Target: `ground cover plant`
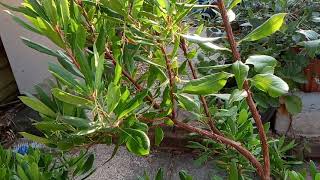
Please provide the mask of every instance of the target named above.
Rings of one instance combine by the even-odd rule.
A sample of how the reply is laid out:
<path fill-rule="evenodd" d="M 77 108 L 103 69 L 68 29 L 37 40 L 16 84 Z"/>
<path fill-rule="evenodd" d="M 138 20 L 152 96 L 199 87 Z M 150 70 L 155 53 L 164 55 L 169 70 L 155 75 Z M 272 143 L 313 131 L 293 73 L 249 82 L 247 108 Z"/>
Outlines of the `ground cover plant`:
<path fill-rule="evenodd" d="M 244 58 L 239 52 L 239 44 L 248 43 L 266 38 L 280 30 L 287 16 L 285 11 L 274 14 L 261 24 L 236 42 L 230 22 L 235 17 L 232 11 L 241 1 L 237 0 L 229 1 L 218 0 L 212 5 L 199 5 L 193 0 L 183 1 L 149 0 L 26 0 L 19 8 L 3 4 L 16 22 L 28 30 L 46 37 L 57 45 L 56 50 L 50 49 L 39 42 L 34 42 L 26 38 L 22 38 L 23 42 L 31 48 L 57 58 L 59 64 L 49 63 L 49 70 L 55 79 L 50 94 L 37 87 L 37 96 L 26 93 L 27 96 L 20 97 L 22 102 L 39 112 L 42 120 L 34 124 L 45 136 L 39 137 L 22 131 L 21 135 L 34 141 L 65 151 L 75 148 L 88 148 L 97 143 L 116 144 L 112 159 L 120 145 L 125 145 L 130 152 L 143 156 L 150 154 L 150 140 L 147 134 L 151 126 L 155 133 L 155 146 L 159 145 L 165 136 L 162 126 L 171 126 L 182 129 L 195 135 L 202 142 L 191 142 L 190 147 L 202 150 L 200 164 L 216 153 L 221 166 L 228 171 L 230 179 L 248 179 L 256 175 L 263 179 L 284 176 L 291 164 L 285 156 L 285 152 L 294 146 L 294 142 L 286 144 L 284 139 L 267 139 L 268 124 L 263 124 L 255 102 L 253 91 L 274 99 L 287 95 L 289 87 L 286 82 L 274 74 L 278 62 L 274 57 L 258 52 L 251 54 Z M 205 28 L 201 25 L 193 29 L 192 12 L 196 9 L 213 8 L 217 9 L 216 23 L 223 27 L 223 32 L 218 37 L 200 37 Z M 199 51 L 224 53 L 229 58 L 229 62 L 222 65 L 195 67 L 194 58 Z M 214 70 L 215 72 L 199 76 L 198 70 Z M 28 21 L 24 21 L 10 11 L 22 13 Z M 181 112 L 188 113 L 188 118 L 182 118 Z"/>

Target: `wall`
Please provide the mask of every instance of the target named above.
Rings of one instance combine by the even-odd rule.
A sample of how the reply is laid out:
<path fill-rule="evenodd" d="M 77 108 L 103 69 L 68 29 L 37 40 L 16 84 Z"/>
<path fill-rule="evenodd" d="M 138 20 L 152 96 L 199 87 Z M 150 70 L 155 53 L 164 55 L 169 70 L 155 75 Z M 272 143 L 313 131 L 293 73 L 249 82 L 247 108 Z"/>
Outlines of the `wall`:
<path fill-rule="evenodd" d="M 47 67 L 49 61 L 54 61 L 54 58 L 40 53 L 33 50 L 25 46 L 22 42 L 20 38 L 22 36 L 32 40 L 36 42 L 40 42 L 45 45 L 49 47 L 55 47 L 48 39 L 35 34 L 28 31 L 24 29 L 15 23 L 11 17 L 7 13 L 2 10 L 6 9 L 0 5 L 0 35 L 4 45 L 11 67 L 19 89 L 21 93 L 26 92 L 33 92 L 33 86 L 43 82 L 50 77 Z M 12 6 L 18 6 L 23 0 L 1 0 L 1 2 L 8 4 Z"/>
<path fill-rule="evenodd" d="M 17 86 L 13 75 L 7 58 L 4 49 L 3 45 L 0 37 L 0 105 L 8 102 L 12 100 L 17 97 L 18 91 Z"/>

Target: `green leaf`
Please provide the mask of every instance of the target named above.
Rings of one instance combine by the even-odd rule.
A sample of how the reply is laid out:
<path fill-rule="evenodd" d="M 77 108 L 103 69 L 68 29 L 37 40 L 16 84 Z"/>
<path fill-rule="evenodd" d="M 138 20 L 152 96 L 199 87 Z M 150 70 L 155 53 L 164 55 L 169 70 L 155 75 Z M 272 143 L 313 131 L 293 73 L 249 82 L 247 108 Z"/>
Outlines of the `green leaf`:
<path fill-rule="evenodd" d="M 93 74 L 89 65 L 88 60 L 84 52 L 81 48 L 77 46 L 75 49 L 75 53 L 76 59 L 80 66 L 80 70 L 84 76 L 85 78 L 85 80 L 88 85 L 92 85 L 93 81 Z"/>
<path fill-rule="evenodd" d="M 239 60 L 234 63 L 233 62 L 232 69 L 234 76 L 235 74 L 235 78 L 237 82 L 237 84 L 239 89 L 242 89 L 244 82 L 247 78 L 249 70 L 249 66 L 247 65 L 246 65 Z"/>
<path fill-rule="evenodd" d="M 143 100 L 147 95 L 148 91 L 146 90 L 143 91 L 139 93 L 133 98 L 122 107 L 118 116 L 118 119 L 122 118 L 127 115 L 131 112 L 135 110 L 141 105 L 142 105 L 143 101 Z"/>
<path fill-rule="evenodd" d="M 292 95 L 288 95 L 290 96 L 285 96 L 285 102 L 286 108 L 291 115 L 295 115 L 300 113 L 302 109 L 302 102 L 300 97 Z"/>
<path fill-rule="evenodd" d="M 246 64 L 249 64 L 254 65 L 254 68 L 256 72 L 261 73 L 269 73 L 272 69 L 271 74 L 273 74 L 274 68 L 275 68 L 277 64 L 277 60 L 274 58 L 270 56 L 262 55 L 253 55 L 255 56 L 251 56 L 246 60 Z"/>
<path fill-rule="evenodd" d="M 94 52 L 95 68 L 96 69 L 95 76 L 95 85 L 96 89 L 100 89 L 102 80 L 102 77 L 104 69 L 104 61 L 105 63 L 104 55 L 99 56 L 99 54 L 95 45 L 94 46 Z"/>
<path fill-rule="evenodd" d="M 199 112 L 200 110 L 200 109 L 199 105 L 195 102 L 196 101 L 188 96 L 181 94 L 176 94 L 177 98 L 178 98 L 179 104 L 180 106 L 188 111 L 195 112 Z"/>
<path fill-rule="evenodd" d="M 158 146 L 159 146 L 162 141 L 164 137 L 164 133 L 161 127 L 156 127 L 155 130 L 155 145 Z"/>
<path fill-rule="evenodd" d="M 218 51 L 216 50 L 223 51 L 231 51 L 230 49 L 223 47 L 217 45 L 210 42 L 206 42 L 206 43 L 199 44 L 199 46 L 207 50 L 214 51 Z"/>
<path fill-rule="evenodd" d="M 74 75 L 79 77 L 82 78 L 83 78 L 83 74 L 82 76 L 81 74 L 77 68 L 73 63 L 71 59 L 64 53 L 60 50 L 57 50 L 57 52 L 59 55 L 58 60 L 62 67 L 63 67 L 68 71 Z"/>
<path fill-rule="evenodd" d="M 54 63 L 49 63 L 49 70 L 52 74 L 52 75 L 58 79 L 64 84 L 80 92 L 84 91 L 83 90 L 80 84 L 74 79 L 72 74 L 64 69 L 60 66 Z"/>
<path fill-rule="evenodd" d="M 268 92 L 268 94 L 272 97 L 278 97 L 287 93 L 288 93 L 289 87 L 287 83 L 280 78 L 274 75 L 270 74 L 259 74 L 255 76 L 254 76 L 252 80 L 253 83 L 255 87 L 261 90 L 261 91 Z"/>
<path fill-rule="evenodd" d="M 222 72 L 218 73 L 216 73 L 211 75 L 205 76 L 198 79 L 189 81 L 182 89 L 181 91 L 184 93 L 202 95 L 206 95 L 214 93 L 216 93 L 224 87 L 229 77 L 232 77 L 233 75 L 228 73 Z"/>
<path fill-rule="evenodd" d="M 242 100 L 247 97 L 247 92 L 244 90 L 235 89 L 230 96 L 229 101 L 228 100 L 229 104 L 232 104 L 233 102 L 237 102 Z"/>
<path fill-rule="evenodd" d="M 107 97 L 106 98 L 108 111 L 109 113 L 113 112 L 113 111 L 116 107 L 118 104 L 120 100 L 121 95 L 120 86 L 115 85 L 114 83 L 110 83 L 108 87 Z"/>
<path fill-rule="evenodd" d="M 143 5 L 144 1 L 145 0 L 133 0 L 132 11 L 132 13 L 133 17 L 137 17 L 139 12 L 140 12 L 141 9 Z"/>
<path fill-rule="evenodd" d="M 11 17 L 12 15 L 13 20 L 18 24 L 28 30 L 35 33 L 42 35 L 42 32 L 40 31 L 36 28 L 30 25 L 24 21 L 22 20 L 18 17 L 13 14 L 9 11 L 5 10 L 5 12 L 7 12 Z"/>
<path fill-rule="evenodd" d="M 117 84 L 120 82 L 122 71 L 122 67 L 118 64 L 120 63 L 117 63 L 115 68 L 115 72 L 114 83 Z"/>
<path fill-rule="evenodd" d="M 81 168 L 80 173 L 82 175 L 88 172 L 92 169 L 95 157 L 94 154 L 90 154 L 86 161 L 84 163 Z"/>
<path fill-rule="evenodd" d="M 185 171 L 183 170 L 179 172 L 179 174 L 180 180 L 194 180 L 192 179 L 194 178 Z"/>
<path fill-rule="evenodd" d="M 29 180 L 29 179 L 22 167 L 19 165 L 17 165 L 16 169 L 17 167 L 17 173 L 18 177 L 22 180 Z"/>
<path fill-rule="evenodd" d="M 30 175 L 33 177 L 30 179 L 36 180 L 40 180 L 40 171 L 37 163 L 36 162 L 32 162 L 30 166 Z"/>
<path fill-rule="evenodd" d="M 158 170 L 156 175 L 155 180 L 164 180 L 164 172 L 162 168 L 158 168 L 160 169 Z"/>
<path fill-rule="evenodd" d="M 308 53 L 308 56 L 309 54 L 312 58 L 316 56 L 315 55 L 319 52 L 320 52 L 320 39 L 316 40 L 308 41 L 304 41 L 300 43 L 297 44 L 304 47 L 305 47 L 305 48 Z"/>
<path fill-rule="evenodd" d="M 60 0 L 60 5 L 62 17 L 62 21 L 64 25 L 64 28 L 67 28 L 70 18 L 69 5 L 69 4 L 68 0 Z"/>
<path fill-rule="evenodd" d="M 68 116 L 62 116 L 61 119 L 63 122 L 77 128 L 89 128 L 90 126 L 89 122 L 88 120 L 76 117 Z"/>
<path fill-rule="evenodd" d="M 43 103 L 39 100 L 33 97 L 20 96 L 19 99 L 25 104 L 34 110 L 42 114 L 52 117 L 56 117 L 56 113 Z"/>
<path fill-rule="evenodd" d="M 105 26 L 101 26 L 99 34 L 97 39 L 96 42 L 97 52 L 98 50 L 99 54 L 102 54 L 105 50 L 105 45 L 107 36 L 107 32 Z"/>
<path fill-rule="evenodd" d="M 22 37 L 21 38 L 24 44 L 31 48 L 36 50 L 42 53 L 56 57 L 60 57 L 56 52 L 43 45 L 32 41 L 26 38 Z"/>
<path fill-rule="evenodd" d="M 266 37 L 274 33 L 279 30 L 284 22 L 284 21 L 286 14 L 287 13 L 278 13 L 280 14 L 276 14 L 271 17 L 265 22 L 254 30 L 243 39 L 242 41 L 255 41 Z"/>
<path fill-rule="evenodd" d="M 233 0 L 229 1 L 229 2 L 227 6 L 228 10 L 232 9 L 240 3 L 241 3 L 242 0 Z"/>
<path fill-rule="evenodd" d="M 315 177 L 318 172 L 317 168 L 315 164 L 311 159 L 310 161 L 310 166 L 309 164 L 310 169 L 309 167 L 310 171 L 310 172 L 312 179 L 315 179 Z"/>
<path fill-rule="evenodd" d="M 320 173 L 317 173 L 315 176 L 314 180 L 320 180 Z"/>
<path fill-rule="evenodd" d="M 54 0 L 43 0 L 42 3 L 45 11 L 49 18 L 55 26 L 57 24 L 58 14 L 55 2 Z"/>
<path fill-rule="evenodd" d="M 201 37 L 197 35 L 185 35 L 181 34 L 181 36 L 190 42 L 191 42 L 195 43 L 200 44 L 204 43 L 217 41 L 221 39 L 221 37 L 207 38 L 209 37 Z"/>
<path fill-rule="evenodd" d="M 49 140 L 48 139 L 37 136 L 24 132 L 20 132 L 19 134 L 23 136 L 23 137 L 35 142 L 42 144 L 49 144 Z"/>
<path fill-rule="evenodd" d="M 227 179 L 232 180 L 238 180 L 239 179 L 238 174 L 238 170 L 236 162 L 232 161 L 231 164 L 231 166 L 229 172 L 229 178 Z"/>
<path fill-rule="evenodd" d="M 70 104 L 75 105 L 79 107 L 91 107 L 93 106 L 93 102 L 87 99 L 74 95 L 71 94 L 63 91 L 57 88 L 53 88 L 52 91 L 53 96 L 60 100 L 60 101 L 65 102 Z"/>
<path fill-rule="evenodd" d="M 128 136 L 128 139 L 126 143 L 126 147 L 127 147 L 129 151 L 135 153 L 135 154 L 145 156 L 143 155 L 148 155 L 150 151 L 150 141 L 148 137 L 144 131 L 128 128 L 127 128 L 123 130 Z"/>

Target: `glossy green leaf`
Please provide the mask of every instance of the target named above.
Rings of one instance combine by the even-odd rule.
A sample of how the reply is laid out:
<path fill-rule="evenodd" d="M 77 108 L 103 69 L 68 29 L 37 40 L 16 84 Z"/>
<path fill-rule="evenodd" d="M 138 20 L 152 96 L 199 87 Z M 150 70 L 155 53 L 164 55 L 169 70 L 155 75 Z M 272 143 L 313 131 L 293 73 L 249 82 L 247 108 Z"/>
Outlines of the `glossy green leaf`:
<path fill-rule="evenodd" d="M 230 167 L 231 165 L 229 172 L 229 178 L 227 179 L 232 180 L 237 180 L 239 179 L 238 175 L 239 177 L 238 172 L 238 170 L 236 162 L 232 161 Z"/>
<path fill-rule="evenodd" d="M 29 179 L 22 167 L 19 165 L 17 165 L 16 169 L 17 167 L 17 173 L 18 177 L 22 180 L 29 180 Z"/>
<path fill-rule="evenodd" d="M 128 139 L 126 143 L 126 146 L 129 151 L 135 153 L 135 154 L 145 156 L 143 155 L 148 155 L 150 151 L 150 141 L 148 137 L 144 131 L 128 128 L 127 128 L 123 130 L 128 137 Z"/>
<path fill-rule="evenodd" d="M 91 86 L 93 82 L 93 74 L 89 65 L 88 59 L 84 53 L 84 52 L 79 46 L 75 47 L 75 53 L 76 59 L 80 66 L 80 70 L 84 76 L 85 78 L 86 83 Z"/>
<path fill-rule="evenodd" d="M 252 81 L 254 86 L 262 91 L 267 92 L 272 97 L 278 97 L 287 93 L 288 93 L 289 87 L 287 83 L 280 78 L 274 75 L 270 74 L 258 74 L 252 78 Z"/>
<path fill-rule="evenodd" d="M 11 17 L 12 15 L 13 20 L 18 24 L 24 28 L 32 32 L 42 35 L 42 32 L 38 30 L 38 29 L 34 27 L 22 20 L 18 17 L 14 15 L 9 11 L 5 10 L 5 12 L 7 12 Z"/>
<path fill-rule="evenodd" d="M 69 4 L 68 0 L 60 0 L 60 8 L 62 9 L 60 9 L 62 16 L 62 21 L 64 24 L 64 28 L 67 28 L 70 18 Z"/>
<path fill-rule="evenodd" d="M 26 38 L 22 37 L 21 38 L 24 44 L 31 48 L 36 50 L 42 53 L 56 57 L 59 57 L 59 53 L 58 55 L 54 50 L 52 50 L 47 47 L 43 45 L 32 41 Z"/>
<path fill-rule="evenodd" d="M 311 159 L 309 165 L 310 172 L 312 179 L 315 179 L 316 174 L 319 173 L 315 164 Z"/>
<path fill-rule="evenodd" d="M 165 180 L 164 177 L 164 172 L 162 168 L 160 168 L 157 172 L 155 179 L 156 180 Z"/>
<path fill-rule="evenodd" d="M 46 121 L 41 121 L 43 122 L 34 123 L 34 125 L 38 130 L 45 131 L 61 131 L 68 130 L 69 128 L 62 124 L 54 122 Z"/>
<path fill-rule="evenodd" d="M 285 102 L 286 108 L 291 115 L 295 115 L 301 112 L 302 110 L 302 102 L 300 97 L 293 95 L 288 95 L 290 96 L 285 96 Z"/>
<path fill-rule="evenodd" d="M 252 55 L 254 56 L 250 56 L 246 61 L 246 64 L 250 64 L 254 66 L 255 71 L 259 73 L 269 73 L 273 74 L 274 68 L 275 68 L 277 64 L 277 60 L 274 58 L 270 56 L 262 55 Z"/>
<path fill-rule="evenodd" d="M 104 64 L 105 60 L 103 55 L 100 56 L 98 51 L 97 50 L 96 46 L 94 44 L 94 54 L 95 68 L 96 72 L 95 73 L 95 85 L 96 89 L 100 89 L 102 81 L 103 81 L 102 77 L 104 69 Z"/>
<path fill-rule="evenodd" d="M 227 7 L 229 10 L 232 9 L 240 3 L 241 3 L 242 0 L 229 0 L 229 2 L 227 6 Z"/>
<path fill-rule="evenodd" d="M 60 80 L 62 83 L 66 85 L 79 91 L 80 92 L 84 91 L 83 90 L 80 84 L 74 79 L 72 74 L 60 66 L 54 63 L 49 63 L 49 72 L 51 72 L 53 76 Z"/>
<path fill-rule="evenodd" d="M 247 92 L 244 90 L 235 89 L 230 96 L 229 101 L 228 100 L 229 104 L 232 104 L 234 102 L 240 101 L 247 97 Z"/>
<path fill-rule="evenodd" d="M 199 44 L 204 43 L 217 41 L 221 39 L 221 37 L 207 38 L 209 37 L 203 37 L 196 35 L 185 35 L 181 34 L 181 36 L 190 42 L 196 43 Z"/>
<path fill-rule="evenodd" d="M 210 42 L 206 42 L 206 43 L 199 44 L 200 46 L 201 47 L 207 50 L 212 51 L 231 51 L 231 50 L 225 47 L 222 47 L 218 45 L 214 44 Z"/>
<path fill-rule="evenodd" d="M 274 33 L 279 30 L 284 22 L 286 15 L 286 13 L 278 13 L 280 14 L 276 14 L 271 17 L 265 22 L 254 30 L 243 39 L 242 41 L 255 41 L 266 37 Z"/>
<path fill-rule="evenodd" d="M 183 170 L 179 172 L 179 174 L 180 180 L 194 180 L 192 179 L 194 178 L 185 171 Z"/>
<path fill-rule="evenodd" d="M 35 142 L 42 144 L 48 144 L 49 142 L 49 140 L 48 139 L 37 136 L 24 132 L 20 132 L 19 134 L 23 136 L 23 137 Z"/>
<path fill-rule="evenodd" d="M 141 9 L 143 5 L 144 1 L 145 0 L 134 0 L 133 2 L 132 9 L 132 13 L 133 17 L 137 17 L 139 12 L 140 12 Z"/>
<path fill-rule="evenodd" d="M 122 72 L 122 68 L 118 63 L 115 68 L 115 72 L 114 83 L 117 84 L 120 82 Z"/>
<path fill-rule="evenodd" d="M 234 62 L 232 66 L 232 70 L 234 75 L 239 89 L 242 89 L 244 82 L 247 78 L 249 70 L 249 66 L 247 65 L 246 65 L 240 61 L 235 61 L 237 62 Z"/>
<path fill-rule="evenodd" d="M 56 115 L 56 113 L 43 103 L 37 99 L 33 97 L 20 96 L 19 99 L 25 104 L 34 110 L 40 113 L 51 117 L 55 117 Z"/>
<path fill-rule="evenodd" d="M 94 103 L 90 100 L 74 95 L 63 91 L 57 88 L 53 88 L 52 91 L 53 96 L 60 100 L 60 101 L 64 102 L 81 107 L 91 107 L 93 104 Z"/>
<path fill-rule="evenodd" d="M 43 0 L 42 3 L 45 11 L 47 15 L 51 21 L 54 25 L 57 24 L 58 18 L 58 14 L 56 5 L 54 0 Z"/>
<path fill-rule="evenodd" d="M 127 115 L 131 112 L 135 110 L 140 106 L 142 105 L 143 101 L 143 99 L 147 96 L 147 92 L 149 91 L 145 90 L 139 93 L 133 98 L 122 107 L 118 116 L 119 120 L 120 119 Z"/>
<path fill-rule="evenodd" d="M 57 50 L 57 52 L 59 55 L 58 60 L 61 66 L 65 68 L 65 70 L 69 71 L 71 73 L 76 76 L 81 77 L 79 78 L 83 78 L 83 76 L 79 70 L 77 68 L 70 58 L 63 52 L 61 50 Z"/>
<path fill-rule="evenodd" d="M 164 133 L 161 127 L 156 127 L 155 130 L 155 145 L 158 146 L 160 145 L 164 137 Z"/>
<path fill-rule="evenodd" d="M 106 98 L 108 111 L 109 113 L 113 112 L 113 111 L 117 106 L 120 100 L 121 95 L 120 86 L 113 84 L 115 83 L 110 83 L 108 87 L 107 97 Z"/>
<path fill-rule="evenodd" d="M 81 168 L 80 173 L 81 174 L 83 175 L 84 174 L 88 172 L 92 169 L 95 157 L 94 154 L 90 154 L 89 156 L 84 163 Z"/>
<path fill-rule="evenodd" d="M 233 75 L 228 73 L 222 72 L 218 73 L 216 73 L 211 75 L 205 76 L 198 79 L 189 81 L 182 89 L 181 91 L 184 93 L 202 95 L 206 95 L 214 93 L 216 93 L 224 87 L 228 79 L 229 78 L 233 76 Z"/>
<path fill-rule="evenodd" d="M 74 127 L 79 128 L 89 128 L 90 126 L 89 122 L 88 120 L 76 117 L 68 116 L 62 116 L 61 119 L 61 121 Z"/>
<path fill-rule="evenodd" d="M 195 100 L 186 95 L 180 94 L 176 94 L 176 96 L 178 99 L 179 105 L 183 108 L 188 111 L 195 112 L 199 112 L 200 110 L 200 109 L 199 105 L 195 102 Z"/>

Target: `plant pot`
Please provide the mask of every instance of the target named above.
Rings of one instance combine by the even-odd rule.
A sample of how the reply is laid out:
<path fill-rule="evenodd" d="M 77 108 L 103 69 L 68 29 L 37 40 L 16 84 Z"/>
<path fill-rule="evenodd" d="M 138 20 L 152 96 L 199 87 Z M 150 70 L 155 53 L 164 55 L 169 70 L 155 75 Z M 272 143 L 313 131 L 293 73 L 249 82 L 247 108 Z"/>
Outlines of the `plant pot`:
<path fill-rule="evenodd" d="M 307 79 L 307 83 L 303 85 L 302 90 L 305 92 L 320 92 L 320 59 L 315 59 L 311 61 L 308 66 L 304 69 L 304 73 L 305 73 Z"/>

